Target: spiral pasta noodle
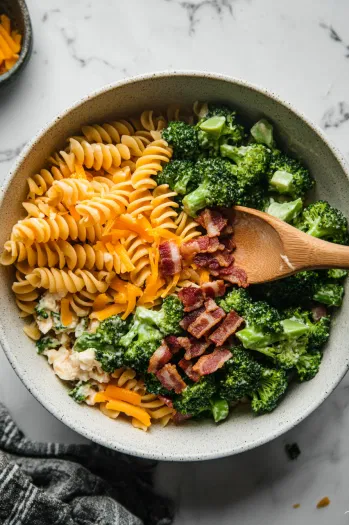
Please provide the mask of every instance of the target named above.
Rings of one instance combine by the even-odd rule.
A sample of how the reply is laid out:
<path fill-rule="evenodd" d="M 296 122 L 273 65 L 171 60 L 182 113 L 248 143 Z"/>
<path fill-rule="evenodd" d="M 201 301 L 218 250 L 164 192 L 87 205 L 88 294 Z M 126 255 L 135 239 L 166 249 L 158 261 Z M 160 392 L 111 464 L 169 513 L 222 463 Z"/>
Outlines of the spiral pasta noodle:
<path fill-rule="evenodd" d="M 115 274 L 114 272 L 107 272 L 103 271 L 97 272 L 91 272 L 87 270 L 83 270 L 79 269 L 74 272 L 71 270 L 61 270 L 53 268 L 35 268 L 30 274 L 26 275 L 26 280 L 35 288 L 42 288 L 46 289 L 51 293 L 75 293 L 85 289 L 91 293 L 97 292 L 104 293 L 107 289 Z"/>
<path fill-rule="evenodd" d="M 201 235 L 200 230 L 199 232 L 197 222 L 191 219 L 183 210 L 178 216 L 175 221 L 176 227 L 176 232 L 175 230 L 176 235 L 180 237 L 181 242 L 186 242 L 196 237 Z"/>
<path fill-rule="evenodd" d="M 71 176 L 72 172 L 65 163 L 61 162 L 59 166 L 52 166 L 50 170 L 46 169 L 43 169 L 38 173 L 28 178 L 27 181 L 29 187 L 29 191 L 28 198 L 33 199 L 37 196 L 43 196 L 52 185 L 54 181 L 57 181 Z"/>
<path fill-rule="evenodd" d="M 92 168 L 97 171 L 103 169 L 108 172 L 114 168 L 118 168 L 121 164 L 123 160 L 128 160 L 132 157 L 129 148 L 123 144 L 118 144 L 90 143 L 77 137 L 78 138 L 71 138 L 68 150 L 68 153 L 62 151 L 60 153 L 68 165 L 73 163 L 73 167 L 75 164 L 87 166 L 85 168 Z"/>
<path fill-rule="evenodd" d="M 150 219 L 151 223 L 154 228 L 161 227 L 170 230 L 177 229 L 177 225 L 173 219 L 177 217 L 177 213 L 175 210 L 180 205 L 171 199 L 177 195 L 176 192 L 172 192 L 166 183 L 155 188 L 153 192 L 152 206 L 153 208 L 150 215 Z"/>
<path fill-rule="evenodd" d="M 17 271 L 16 274 L 16 280 L 12 286 L 12 291 L 14 292 L 16 299 L 16 303 L 20 311 L 20 317 L 27 317 L 33 315 L 35 311 L 35 306 L 37 305 L 37 301 L 39 294 L 35 287 L 28 282 L 24 277 L 22 277 L 21 273 Z"/>
<path fill-rule="evenodd" d="M 79 317 L 85 317 L 89 315 L 92 309 L 95 300 L 99 292 L 89 292 L 84 289 L 79 292 L 77 292 L 68 296 L 69 300 L 69 306 L 72 311 Z"/>
<path fill-rule="evenodd" d="M 101 125 L 97 124 L 82 127 L 82 133 L 88 142 L 92 143 L 93 142 L 111 144 L 117 144 L 121 142 L 121 137 L 125 135 L 130 136 L 134 134 L 134 129 L 131 123 L 126 120 L 120 120 L 107 123 Z"/>
<path fill-rule="evenodd" d="M 142 286 L 151 273 L 149 250 L 144 244 L 142 240 L 138 235 L 134 234 L 130 234 L 127 238 L 121 241 L 123 245 L 134 268 L 130 273 L 130 279 L 133 284 L 137 286 Z"/>

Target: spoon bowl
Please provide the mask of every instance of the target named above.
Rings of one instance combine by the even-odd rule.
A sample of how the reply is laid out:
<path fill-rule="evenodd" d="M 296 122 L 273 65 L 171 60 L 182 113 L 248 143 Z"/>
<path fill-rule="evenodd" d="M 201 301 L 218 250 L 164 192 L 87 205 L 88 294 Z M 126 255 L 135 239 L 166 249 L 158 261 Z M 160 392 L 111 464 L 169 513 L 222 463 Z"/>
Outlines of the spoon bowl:
<path fill-rule="evenodd" d="M 243 268 L 246 272 L 249 284 L 256 284 L 275 280 L 286 277 L 302 270 L 333 268 L 349 269 L 349 247 L 339 245 L 318 239 L 307 234 L 271 215 L 257 210 L 240 206 L 235 206 L 233 219 L 235 232 L 234 239 L 237 247 L 234 253 L 236 266 Z"/>

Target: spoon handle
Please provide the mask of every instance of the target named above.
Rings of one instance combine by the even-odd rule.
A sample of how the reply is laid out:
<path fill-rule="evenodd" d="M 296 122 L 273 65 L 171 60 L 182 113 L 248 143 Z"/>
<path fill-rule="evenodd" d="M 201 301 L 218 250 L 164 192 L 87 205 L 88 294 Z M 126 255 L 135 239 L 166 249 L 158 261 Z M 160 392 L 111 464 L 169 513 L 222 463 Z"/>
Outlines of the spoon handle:
<path fill-rule="evenodd" d="M 317 239 L 312 238 L 312 242 L 309 245 L 309 249 L 307 256 L 308 261 L 306 263 L 307 268 L 320 269 L 332 268 L 349 269 L 349 246 L 340 245 Z"/>

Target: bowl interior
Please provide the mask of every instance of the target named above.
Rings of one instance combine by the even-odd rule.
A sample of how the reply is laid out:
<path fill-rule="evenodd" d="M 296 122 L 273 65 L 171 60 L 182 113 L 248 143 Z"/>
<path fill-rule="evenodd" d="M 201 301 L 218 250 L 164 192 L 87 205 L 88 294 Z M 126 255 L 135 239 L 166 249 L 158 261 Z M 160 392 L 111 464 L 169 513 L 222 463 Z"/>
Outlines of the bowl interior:
<path fill-rule="evenodd" d="M 0 14 L 5 14 L 10 17 L 13 27 L 19 31 L 22 36 L 22 43 L 20 57 L 15 66 L 6 73 L 0 75 L 0 87 L 10 83 L 18 74 L 23 68 L 28 61 L 31 55 L 33 38 L 32 35 L 32 28 L 29 13 L 26 4 L 24 0 L 0 0 Z"/>
<path fill-rule="evenodd" d="M 67 394 L 66 389 L 56 377 L 44 358 L 36 354 L 34 347 L 22 331 L 23 322 L 19 317 L 11 290 L 12 276 L 11 269 L 0 267 L 0 282 L 2 293 L 0 324 L 1 341 L 14 368 L 27 387 L 46 408 L 66 424 L 85 436 L 106 446 L 135 455 L 166 460 L 200 460 L 234 454 L 273 439 L 299 422 L 318 406 L 336 386 L 347 370 L 349 358 L 345 343 L 346 321 L 349 305 L 346 299 L 335 319 L 330 341 L 325 351 L 322 366 L 316 378 L 308 383 L 292 386 L 286 397 L 273 413 L 257 418 L 242 410 L 232 413 L 227 421 L 217 426 L 211 422 L 189 423 L 180 427 L 169 426 L 163 429 L 154 425 L 148 433 L 138 431 L 126 422 L 105 417 L 99 410 L 77 405 Z M 188 74 L 162 74 L 134 79 L 109 87 L 87 98 L 58 118 L 27 147 L 9 178 L 0 210 L 0 241 L 2 245 L 8 238 L 13 224 L 22 216 L 21 201 L 26 196 L 26 178 L 44 167 L 46 158 L 56 149 L 64 147 L 66 137 L 78 132 L 81 125 L 106 121 L 135 114 L 145 109 L 166 108 L 170 103 L 192 104 L 195 100 L 223 102 L 230 104 L 252 121 L 265 116 L 272 121 L 285 146 L 296 153 L 307 165 L 317 180 L 315 196 L 327 199 L 349 216 L 349 182 L 340 159 L 323 138 L 307 121 L 273 96 L 243 83 L 212 75 Z"/>

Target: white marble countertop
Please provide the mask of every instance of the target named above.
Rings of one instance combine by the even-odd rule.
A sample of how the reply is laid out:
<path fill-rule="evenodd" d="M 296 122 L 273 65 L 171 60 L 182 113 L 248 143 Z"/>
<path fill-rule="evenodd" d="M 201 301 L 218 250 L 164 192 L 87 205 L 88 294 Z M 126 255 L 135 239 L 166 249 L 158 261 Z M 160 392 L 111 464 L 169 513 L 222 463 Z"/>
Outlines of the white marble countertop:
<path fill-rule="evenodd" d="M 345 0 L 263 0 L 126 0 L 28 0 L 34 31 L 34 53 L 27 69 L 13 90 L 0 95 L 0 175 L 3 179 L 21 148 L 46 121 L 82 96 L 104 84 L 135 74 L 166 69 L 193 69 L 219 72 L 242 78 L 271 89 L 292 103 L 325 129 L 330 137 L 349 159 L 349 28 L 349 3 Z M 349 396 L 349 380 L 348 376 L 321 407 L 305 421 L 284 436 L 258 449 L 230 458 L 203 463 L 181 464 L 161 464 L 158 470 L 158 488 L 174 496 L 177 508 L 176 525 L 204 525 L 242 523 L 246 525 L 349 524 Z M 48 414 L 26 390 L 9 365 L 4 355 L 0 352 L 0 400 L 8 406 L 22 429 L 32 438 L 76 442 L 84 440 Z M 288 461 L 283 445 L 296 441 L 302 450 L 297 461 Z M 324 495 L 331 499 L 331 505 L 320 511 L 315 505 Z M 292 507 L 300 502 L 300 509 Z"/>

